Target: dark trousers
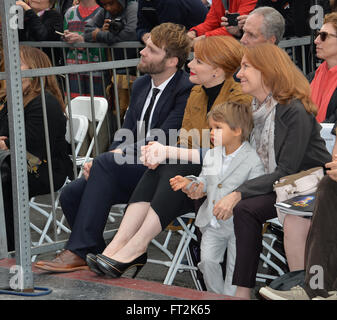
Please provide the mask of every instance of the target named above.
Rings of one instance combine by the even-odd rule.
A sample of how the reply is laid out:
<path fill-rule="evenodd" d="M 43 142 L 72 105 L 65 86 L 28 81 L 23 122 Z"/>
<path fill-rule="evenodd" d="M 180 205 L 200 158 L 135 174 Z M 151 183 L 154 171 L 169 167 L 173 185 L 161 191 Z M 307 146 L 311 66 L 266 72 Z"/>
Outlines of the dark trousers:
<path fill-rule="evenodd" d="M 251 288 L 255 287 L 255 282 L 259 261 L 259 256 L 262 249 L 262 228 L 266 220 L 274 218 L 277 216 L 276 210 L 274 206 L 276 199 L 275 193 L 272 193 L 264 195 L 245 199 L 240 201 L 235 207 L 233 211 L 234 230 L 235 232 L 237 253 L 232 285 L 234 285 Z"/>
<path fill-rule="evenodd" d="M 320 183 L 317 190 L 316 197 L 315 206 L 312 218 L 312 224 L 308 236 L 306 244 L 305 263 L 306 274 L 304 287 L 311 298 L 319 295 L 324 297 L 328 296 L 328 291 L 337 290 L 337 182 L 325 176 Z M 324 289 L 319 288 L 318 276 L 323 276 Z M 318 268 L 322 269 L 324 274 L 319 274 Z"/>
<path fill-rule="evenodd" d="M 147 170 L 140 181 L 130 199 L 129 203 L 142 202 L 150 202 L 151 206 L 158 216 L 163 230 L 176 218 L 184 214 L 194 210 L 194 202 L 185 195 L 181 190 L 177 191 L 172 190 L 169 180 L 177 175 L 185 176 L 190 175 L 194 175 L 198 176 L 201 170 L 201 165 L 188 163 L 189 164 L 167 164 L 158 166 L 156 170 Z"/>
<path fill-rule="evenodd" d="M 12 251 L 15 250 L 14 224 L 13 205 L 12 188 L 11 171 L 10 167 L 9 162 L 2 165 L 1 171 L 2 181 L 3 198 L 5 217 L 6 227 L 7 243 L 8 251 Z M 50 193 L 50 188 L 48 170 L 48 165 L 43 165 L 39 167 L 39 174 L 37 175 L 33 173 L 28 172 L 27 176 L 28 180 L 29 198 L 36 196 Z M 62 172 L 54 172 L 53 177 L 54 185 L 54 189 L 57 190 L 62 187 L 66 178 L 66 174 Z"/>
<path fill-rule="evenodd" d="M 89 179 L 80 178 L 67 185 L 62 192 L 60 199 L 61 206 L 72 231 L 69 239 L 66 248 L 83 258 L 90 252 L 97 254 L 103 251 L 106 245 L 103 237 L 103 233 L 108 216 L 112 205 L 119 203 L 127 203 L 135 187 L 146 169 L 142 164 L 133 164 L 133 159 L 129 158 L 127 163 L 121 164 L 121 155 L 109 152 L 106 152 L 95 158 L 90 172 Z"/>

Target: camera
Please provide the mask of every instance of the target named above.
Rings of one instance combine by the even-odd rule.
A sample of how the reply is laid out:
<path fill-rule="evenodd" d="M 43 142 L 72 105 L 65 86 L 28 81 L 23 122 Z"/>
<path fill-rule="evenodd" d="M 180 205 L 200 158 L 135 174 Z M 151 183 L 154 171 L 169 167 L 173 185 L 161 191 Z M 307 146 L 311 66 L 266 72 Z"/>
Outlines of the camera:
<path fill-rule="evenodd" d="M 241 14 L 237 13 L 228 13 L 224 16 L 226 16 L 228 20 L 228 26 L 237 26 L 238 24 L 238 22 L 237 17 Z"/>
<path fill-rule="evenodd" d="M 125 24 L 122 18 L 121 17 L 117 17 L 110 22 L 109 29 L 110 32 L 113 33 L 117 34 L 118 33 L 123 29 Z"/>

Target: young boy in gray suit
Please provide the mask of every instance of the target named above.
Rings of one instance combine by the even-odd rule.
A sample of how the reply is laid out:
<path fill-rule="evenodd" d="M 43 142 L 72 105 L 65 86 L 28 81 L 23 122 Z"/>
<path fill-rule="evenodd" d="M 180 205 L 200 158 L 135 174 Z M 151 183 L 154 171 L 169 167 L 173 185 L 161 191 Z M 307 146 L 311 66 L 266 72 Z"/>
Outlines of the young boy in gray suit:
<path fill-rule="evenodd" d="M 198 184 L 203 190 L 207 197 L 198 212 L 195 222 L 202 232 L 201 249 L 201 260 L 198 266 L 202 272 L 207 290 L 221 294 L 235 296 L 236 286 L 231 285 L 236 256 L 236 250 L 233 217 L 226 220 L 221 219 L 222 198 L 232 192 L 243 183 L 248 180 L 264 174 L 264 167 L 254 148 L 249 145 L 248 139 L 253 126 L 253 120 L 250 106 L 232 102 L 228 102 L 214 107 L 207 115 L 210 129 L 210 135 L 214 148 L 207 151 L 199 177 L 191 176 L 176 176 L 170 180 L 171 186 L 174 191 L 181 190 L 187 193 L 192 184 Z M 220 263 L 222 263 L 226 249 L 227 248 L 226 276 L 224 281 Z"/>

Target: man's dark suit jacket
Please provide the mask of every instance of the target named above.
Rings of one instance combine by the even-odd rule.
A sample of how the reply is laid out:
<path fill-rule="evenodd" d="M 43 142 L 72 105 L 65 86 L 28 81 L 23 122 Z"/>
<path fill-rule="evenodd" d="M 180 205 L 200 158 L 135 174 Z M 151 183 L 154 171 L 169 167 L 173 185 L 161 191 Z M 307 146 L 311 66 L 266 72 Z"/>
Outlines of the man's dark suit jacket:
<path fill-rule="evenodd" d="M 189 80 L 188 74 L 182 70 L 178 70 L 162 92 L 156 105 L 152 118 L 151 125 L 151 129 L 160 129 L 164 131 L 166 136 L 168 136 L 169 129 L 180 129 L 185 109 L 186 103 L 193 85 Z M 125 140 L 117 140 L 118 132 L 116 133 L 114 141 L 110 147 L 110 150 L 120 148 L 126 153 L 130 152 L 135 154 L 140 150 L 140 146 L 147 144 L 149 141 L 153 141 L 155 138 L 151 135 L 145 139 L 137 140 L 137 121 L 140 121 L 141 116 L 146 99 L 151 87 L 151 76 L 145 74 L 143 77 L 137 78 L 133 85 L 130 103 L 122 128 L 131 130 L 135 139 L 134 143 L 126 145 Z"/>

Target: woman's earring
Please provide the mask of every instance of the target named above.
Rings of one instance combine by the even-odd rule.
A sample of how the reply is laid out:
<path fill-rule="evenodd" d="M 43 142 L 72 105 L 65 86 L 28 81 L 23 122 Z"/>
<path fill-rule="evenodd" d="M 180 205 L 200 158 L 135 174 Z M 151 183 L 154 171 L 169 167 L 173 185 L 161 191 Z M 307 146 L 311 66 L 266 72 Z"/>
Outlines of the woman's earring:
<path fill-rule="evenodd" d="M 217 77 L 216 76 L 216 74 L 213 74 L 213 78 Z"/>

